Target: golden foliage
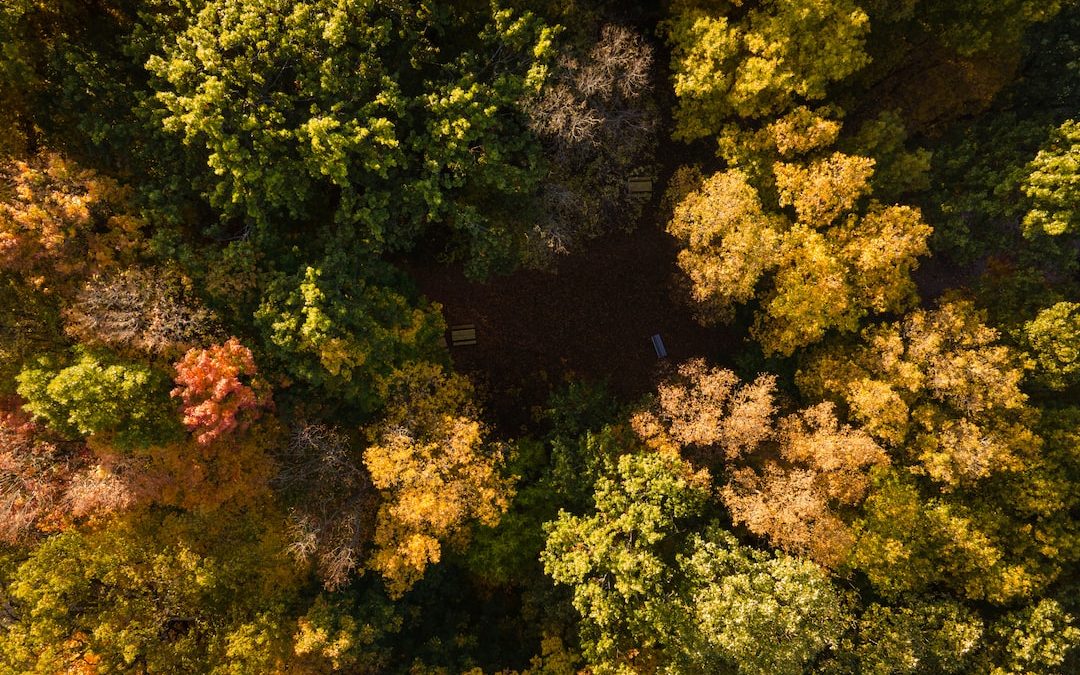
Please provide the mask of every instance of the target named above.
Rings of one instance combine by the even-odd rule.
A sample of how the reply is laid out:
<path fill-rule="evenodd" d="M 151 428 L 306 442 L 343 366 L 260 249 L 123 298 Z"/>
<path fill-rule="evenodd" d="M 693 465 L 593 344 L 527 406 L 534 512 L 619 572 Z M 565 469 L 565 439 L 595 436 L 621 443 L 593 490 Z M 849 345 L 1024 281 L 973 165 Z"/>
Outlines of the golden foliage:
<path fill-rule="evenodd" d="M 245 505 L 254 503 L 269 493 L 269 482 L 274 473 L 274 464 L 267 451 L 278 442 L 281 432 L 277 422 L 265 421 L 245 433 L 222 437 L 208 444 L 190 440 L 180 443 L 150 449 L 150 473 L 159 475 L 160 489 L 154 501 L 196 511 L 211 511 L 226 505 Z"/>
<path fill-rule="evenodd" d="M 835 229 L 834 235 L 839 251 L 840 258 L 846 262 L 853 285 L 862 291 L 861 302 L 875 312 L 897 311 L 912 306 L 917 298 L 917 291 L 911 276 L 918 257 L 929 254 L 927 243 L 933 228 L 923 222 L 921 212 L 916 208 L 905 206 L 882 207 L 874 202 L 865 217 L 858 220 L 852 217 Z"/>
<path fill-rule="evenodd" d="M 828 397 L 843 403 L 851 415 L 881 442 L 904 453 L 918 463 L 919 470 L 945 486 L 953 487 L 981 479 L 999 471 L 1019 470 L 1025 456 L 1037 451 L 1040 441 L 1028 427 L 1033 415 L 1020 388 L 1025 363 L 1010 348 L 997 343 L 998 332 L 982 324 L 982 317 L 968 301 L 950 301 L 933 311 L 917 310 L 898 323 L 869 328 L 863 332 L 863 344 L 851 347 L 835 346 L 817 351 L 796 378 L 807 395 Z"/>
<path fill-rule="evenodd" d="M 373 444 L 364 451 L 364 460 L 376 488 L 382 492 L 383 502 L 378 511 L 374 541 L 376 549 L 367 565 L 382 575 L 390 595 L 398 598 L 421 578 L 427 566 L 440 561 L 442 542 L 461 545 L 468 539 L 467 523 L 474 520 L 493 527 L 507 508 L 512 489 L 509 481 L 500 475 L 502 450 L 484 442 L 484 433 L 471 408 L 471 387 L 464 377 L 445 373 L 436 364 L 418 363 L 405 366 L 390 385 L 387 413 L 383 422 L 372 432 Z"/>
<path fill-rule="evenodd" d="M 728 469 L 729 481 L 719 492 L 734 521 L 767 538 L 780 549 L 809 556 L 823 566 L 837 566 L 846 556 L 855 540 L 843 518 L 867 496 L 872 468 L 890 463 L 884 451 L 867 432 L 839 423 L 832 403 L 821 403 L 777 420 L 776 377 L 762 374 L 752 384 L 744 384 L 732 371 L 709 367 L 700 358 L 680 365 L 677 376 L 661 385 L 654 404 L 631 417 L 634 430 L 652 447 L 662 452 L 684 453 Z"/>
<path fill-rule="evenodd" d="M 143 250 L 142 229 L 146 223 L 129 207 L 130 190 L 112 179 L 83 168 L 55 153 L 44 152 L 26 161 L 16 160 L 0 166 L 0 180 L 11 184 L 10 196 L 0 201 L 0 266 L 21 273 L 33 286 L 48 291 L 132 260 Z"/>
<path fill-rule="evenodd" d="M 807 165 L 777 163 L 773 168 L 780 197 L 779 206 L 793 206 L 798 216 L 798 222 L 817 228 L 822 228 L 831 224 L 842 214 L 853 210 L 859 198 L 869 193 L 874 164 L 873 159 L 835 152 L 827 158 L 814 161 Z"/>
<path fill-rule="evenodd" d="M 683 242 L 685 247 L 678 255 L 679 266 L 690 276 L 693 287 L 693 297 L 703 314 L 726 321 L 732 317 L 734 305 L 747 302 L 754 297 L 761 277 L 776 266 L 783 221 L 775 215 L 766 214 L 758 196 L 741 171 L 733 170 L 715 174 L 704 181 L 698 188 L 688 192 L 676 206 L 667 230 Z"/>
<path fill-rule="evenodd" d="M 859 301 L 857 290 L 851 286 L 847 268 L 836 255 L 830 241 L 821 233 L 799 223 L 786 234 L 781 250 L 781 264 L 773 279 L 773 286 L 763 297 L 764 311 L 758 314 L 752 331 L 767 353 L 791 354 L 800 347 L 820 340 L 831 327 L 850 332 L 857 328 L 859 320 L 865 312 Z"/>
<path fill-rule="evenodd" d="M 799 106 L 769 124 L 766 129 L 771 141 L 781 156 L 801 155 L 833 145 L 839 137 L 841 122 L 829 118 L 829 110 L 813 110 L 805 106 Z"/>
<path fill-rule="evenodd" d="M 210 512 L 226 506 L 248 506 L 269 495 L 269 483 L 275 467 L 268 451 L 280 441 L 281 426 L 272 418 L 265 418 L 245 433 L 226 436 L 207 444 L 191 438 L 178 442 L 150 447 L 133 456 L 98 442 L 90 444 L 98 463 L 76 476 L 67 496 L 75 516 L 94 518 L 152 503 L 176 507 L 195 512 Z"/>
<path fill-rule="evenodd" d="M 774 546 L 783 550 L 804 555 L 826 567 L 834 567 L 846 557 L 855 541 L 850 529 L 830 508 L 827 501 L 817 486 L 817 476 L 812 470 L 797 468 L 783 468 L 775 463 L 768 463 L 760 473 L 746 467 L 735 470 L 728 485 L 720 492 L 723 502 L 731 512 L 734 523 L 745 525 L 750 531 L 767 537 Z"/>
<path fill-rule="evenodd" d="M 692 168 L 677 171 L 667 195 L 674 204 L 667 230 L 682 243 L 677 262 L 688 278 L 699 318 L 704 323 L 731 321 L 736 305 L 760 301 L 753 333 L 767 354 L 788 355 L 821 339 L 830 330 L 853 332 L 866 314 L 908 310 L 915 300 L 915 287 L 910 276 L 919 256 L 928 254 L 927 240 L 932 231 L 922 220 L 920 210 L 904 206 L 885 207 L 865 197 L 871 193 L 874 159 L 837 152 L 821 157 L 799 157 L 795 162 L 773 161 L 771 175 L 764 168 L 774 157 L 820 150 L 822 144 L 834 142 L 840 125 L 817 113 L 802 107 L 757 132 L 745 133 L 731 128 L 721 139 L 721 154 L 738 167 L 704 178 Z M 794 219 L 784 208 L 793 207 Z"/>

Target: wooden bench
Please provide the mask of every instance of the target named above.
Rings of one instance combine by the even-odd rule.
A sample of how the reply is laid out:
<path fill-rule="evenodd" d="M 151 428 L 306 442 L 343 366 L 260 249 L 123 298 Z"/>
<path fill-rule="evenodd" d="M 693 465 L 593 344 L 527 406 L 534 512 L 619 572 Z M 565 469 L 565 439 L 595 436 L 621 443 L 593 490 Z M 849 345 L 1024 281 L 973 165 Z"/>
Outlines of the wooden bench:
<path fill-rule="evenodd" d="M 658 358 L 666 358 L 668 355 L 664 344 L 660 334 L 656 334 L 651 337 L 651 340 Z"/>
<path fill-rule="evenodd" d="M 477 345 L 475 324 L 461 324 L 459 325 L 451 326 L 450 330 L 451 340 L 451 346 L 455 347 Z"/>
<path fill-rule="evenodd" d="M 653 190 L 653 179 L 648 176 L 633 176 L 628 179 L 628 192 L 630 197 L 647 201 L 651 198 Z"/>

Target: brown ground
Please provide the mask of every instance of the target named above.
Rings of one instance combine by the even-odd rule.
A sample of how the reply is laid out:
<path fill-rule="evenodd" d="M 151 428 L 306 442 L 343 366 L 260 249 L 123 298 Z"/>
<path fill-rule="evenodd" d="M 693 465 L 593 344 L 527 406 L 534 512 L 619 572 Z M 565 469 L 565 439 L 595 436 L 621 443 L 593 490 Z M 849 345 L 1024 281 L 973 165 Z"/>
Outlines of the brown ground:
<path fill-rule="evenodd" d="M 605 380 L 624 401 L 653 389 L 656 375 L 664 366 L 655 353 L 649 336 L 660 332 L 669 354 L 668 363 L 702 355 L 717 361 L 721 351 L 742 339 L 731 330 L 703 328 L 694 321 L 687 307 L 675 299 L 672 288 L 675 271 L 675 241 L 655 226 L 645 222 L 632 233 L 615 233 L 595 241 L 577 255 L 561 256 L 552 272 L 524 270 L 482 283 L 468 282 L 459 270 L 442 265 L 406 266 L 424 295 L 441 304 L 448 325 L 475 323 L 478 345 L 450 349 L 457 369 L 473 376 L 484 392 L 488 410 L 496 416 L 502 428 L 511 433 L 529 423 L 553 387 L 571 379 Z"/>

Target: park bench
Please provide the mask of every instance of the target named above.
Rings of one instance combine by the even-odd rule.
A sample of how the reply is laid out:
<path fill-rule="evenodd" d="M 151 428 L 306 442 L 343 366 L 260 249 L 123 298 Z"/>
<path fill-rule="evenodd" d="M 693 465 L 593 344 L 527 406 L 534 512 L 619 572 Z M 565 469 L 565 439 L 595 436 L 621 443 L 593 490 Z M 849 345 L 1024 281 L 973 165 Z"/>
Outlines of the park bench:
<path fill-rule="evenodd" d="M 658 358 L 666 358 L 668 354 L 660 334 L 654 334 L 651 339 L 653 346 Z"/>
<path fill-rule="evenodd" d="M 646 176 L 633 176 L 628 179 L 628 192 L 631 199 L 639 199 L 643 201 L 647 201 L 651 199 L 653 188 L 653 181 L 652 177 Z"/>
<path fill-rule="evenodd" d="M 455 347 L 477 345 L 475 324 L 459 324 L 451 327 L 450 331 L 451 335 L 451 346 Z"/>

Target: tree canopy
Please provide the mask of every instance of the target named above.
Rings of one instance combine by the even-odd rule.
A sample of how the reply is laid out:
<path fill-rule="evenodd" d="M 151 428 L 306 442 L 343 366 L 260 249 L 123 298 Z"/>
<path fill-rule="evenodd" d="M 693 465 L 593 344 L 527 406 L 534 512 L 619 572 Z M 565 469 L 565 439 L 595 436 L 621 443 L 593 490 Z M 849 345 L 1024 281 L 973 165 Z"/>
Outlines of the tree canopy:
<path fill-rule="evenodd" d="M 0 3 L 0 673 L 544 675 L 1058 675 L 1080 671 L 1080 3 L 1076 0 L 458 0 L 5 0 Z"/>

